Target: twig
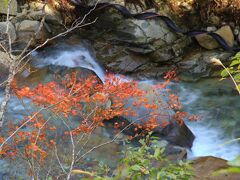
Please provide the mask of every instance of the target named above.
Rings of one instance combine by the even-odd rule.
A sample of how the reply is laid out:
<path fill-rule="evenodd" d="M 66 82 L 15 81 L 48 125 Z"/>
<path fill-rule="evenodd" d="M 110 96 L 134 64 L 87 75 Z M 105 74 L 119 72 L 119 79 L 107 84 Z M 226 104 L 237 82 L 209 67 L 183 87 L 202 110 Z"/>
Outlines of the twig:
<path fill-rule="evenodd" d="M 94 21 L 84 24 L 83 23 L 88 16 L 96 7 L 96 5 L 91 9 L 90 9 L 88 13 L 84 15 L 83 19 L 78 23 L 74 26 L 68 29 L 64 32 L 60 33 L 57 35 L 53 37 L 48 39 L 40 45 L 36 47 L 25 55 L 24 55 L 34 38 L 34 36 L 31 38 L 27 45 L 22 52 L 18 58 L 13 60 L 13 61 L 10 65 L 9 71 L 9 75 L 7 81 L 1 84 L 0 85 L 5 84 L 6 84 L 5 91 L 5 95 L 0 107 L 0 128 L 4 127 L 3 126 L 4 120 L 4 113 L 6 109 L 6 107 L 9 101 L 11 96 L 10 94 L 11 88 L 11 84 L 16 74 L 20 71 L 25 67 L 29 60 L 27 61 L 20 67 L 20 65 L 22 62 L 24 60 L 29 56 L 35 51 L 44 46 L 49 42 L 59 37 L 64 36 L 74 30 L 78 28 L 79 28 L 90 25 L 96 22 L 97 18 Z M 45 20 L 45 15 L 42 19 L 41 23 L 37 32 L 35 35 L 35 37 L 42 27 Z M 10 0 L 8 4 L 8 16 L 7 21 L 9 24 L 10 4 L 11 0 Z M 9 45 L 10 49 L 9 55 L 10 54 L 11 56 L 11 45 Z M 7 25 L 7 33 L 9 28 Z M 8 42 L 11 44 L 11 41 Z"/>

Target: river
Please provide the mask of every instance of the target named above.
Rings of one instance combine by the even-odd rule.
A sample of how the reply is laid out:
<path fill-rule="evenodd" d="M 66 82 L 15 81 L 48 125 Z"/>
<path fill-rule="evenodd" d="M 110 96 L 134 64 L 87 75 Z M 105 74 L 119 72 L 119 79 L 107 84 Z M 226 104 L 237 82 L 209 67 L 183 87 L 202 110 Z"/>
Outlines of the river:
<path fill-rule="evenodd" d="M 239 110 L 240 104 L 236 95 L 233 90 L 233 85 L 228 80 L 227 82 L 216 79 L 205 79 L 195 83 L 177 82 L 171 85 L 171 87 L 179 96 L 185 110 L 190 113 L 200 115 L 202 119 L 198 122 L 187 123 L 188 125 L 196 137 L 192 148 L 189 152 L 189 158 L 201 156 L 206 156 L 210 155 L 230 160 L 237 156 L 240 152 L 240 146 L 237 142 L 233 143 L 227 143 L 231 140 L 240 136 L 240 133 L 236 125 L 240 124 L 239 120 L 240 114 Z M 41 67 L 49 65 L 58 65 L 70 67 L 83 67 L 94 71 L 97 76 L 104 82 L 104 69 L 96 62 L 96 58 L 92 54 L 92 50 L 88 50 L 84 44 L 80 44 L 73 46 L 69 46 L 65 44 L 59 44 L 54 47 L 53 50 L 44 52 L 36 53 L 35 56 L 37 59 L 34 63 L 39 64 L 36 66 Z M 153 80 L 145 81 L 156 85 L 157 82 Z"/>
<path fill-rule="evenodd" d="M 221 82 L 217 79 L 205 79 L 194 83 L 192 82 L 181 82 L 181 81 L 172 83 L 170 87 L 177 94 L 178 94 L 185 110 L 190 113 L 200 115 L 202 119 L 198 122 L 188 122 L 187 124 L 196 137 L 194 141 L 193 146 L 188 153 L 188 158 L 190 159 L 201 156 L 208 156 L 210 155 L 230 160 L 240 154 L 240 144 L 236 142 L 228 143 L 231 140 L 240 136 L 239 128 L 240 114 L 239 107 L 240 109 L 240 101 L 234 92 L 231 82 Z M 42 50 L 33 54 L 33 65 L 37 68 L 43 68 L 50 65 L 54 66 L 58 65 L 72 68 L 75 67 L 81 67 L 89 69 L 95 72 L 95 73 L 104 83 L 104 68 L 98 63 L 91 50 L 88 49 L 89 45 L 82 43 L 70 46 L 62 42 L 50 48 L 48 47 L 44 50 Z M 8 113 L 15 118 L 21 118 L 26 112 L 17 99 L 13 98 L 8 107 Z M 114 154 L 108 154 L 103 152 L 103 150 L 96 150 L 95 157 L 100 155 L 102 160 L 106 160 L 115 162 L 116 158 L 113 161 Z M 51 78 L 51 75 L 45 72 L 44 76 L 37 74 L 38 80 L 34 83 Z M 103 129 L 93 138 L 98 138 L 102 135 L 105 139 L 109 138 L 107 133 Z M 154 80 L 149 80 L 144 83 L 156 84 L 158 82 Z M 123 145 L 119 144 L 114 148 L 121 150 Z M 5 167 L 4 162 L 0 161 L 1 167 Z M 4 96 L 2 91 L 0 97 Z"/>

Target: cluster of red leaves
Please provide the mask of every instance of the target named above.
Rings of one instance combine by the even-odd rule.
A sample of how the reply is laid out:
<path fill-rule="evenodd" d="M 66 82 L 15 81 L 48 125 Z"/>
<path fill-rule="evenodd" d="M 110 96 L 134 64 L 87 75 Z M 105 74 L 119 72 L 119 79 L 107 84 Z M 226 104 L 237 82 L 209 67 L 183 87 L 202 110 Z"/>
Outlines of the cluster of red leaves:
<path fill-rule="evenodd" d="M 136 108 L 126 107 L 125 104 L 129 99 L 136 99 L 138 100 L 133 102 L 133 106 L 144 107 L 150 111 L 149 118 L 140 125 L 135 125 L 135 132 L 139 129 L 144 129 L 150 131 L 159 126 L 165 126 L 169 124 L 169 121 L 164 121 L 164 119 L 160 125 L 158 119 L 163 115 L 158 112 L 158 106 L 154 102 L 150 103 L 149 102 L 146 95 L 147 91 L 140 89 L 137 82 L 123 79 L 110 74 L 106 76 L 105 84 L 98 83 L 97 78 L 93 76 L 86 78 L 79 78 L 77 72 L 67 75 L 59 82 L 51 82 L 44 84 L 38 84 L 36 88 L 24 87 L 22 88 L 18 87 L 15 80 L 12 84 L 12 90 L 19 99 L 28 98 L 36 105 L 51 112 L 54 116 L 63 118 L 67 121 L 71 121 L 70 117 L 77 116 L 81 118 L 79 126 L 64 133 L 67 135 L 71 134 L 75 136 L 85 133 L 90 133 L 99 126 L 103 126 L 103 120 L 110 120 L 115 117 L 122 116 L 138 116 Z M 5 157 L 5 156 L 12 157 L 17 156 L 19 146 L 24 147 L 21 150 L 21 155 L 28 159 L 32 158 L 39 160 L 43 163 L 50 149 L 56 145 L 56 139 L 49 138 L 53 135 L 57 128 L 47 121 L 42 114 L 33 113 L 31 116 L 27 117 L 21 122 L 19 126 L 24 124 L 24 128 L 21 128 L 12 138 L 11 142 L 7 142 L 0 151 L 0 156 Z M 186 112 L 180 112 L 181 106 L 179 99 L 176 95 L 170 94 L 169 97 L 170 100 L 168 106 L 169 107 L 177 111 L 174 119 L 180 124 L 182 124 L 184 119 L 189 116 Z M 10 136 L 18 127 L 18 126 L 12 125 L 8 127 Z M 166 74 L 166 78 L 176 78 L 174 72 L 170 72 Z M 123 123 L 115 123 L 114 127 L 119 128 L 125 124 Z M 2 137 L 0 137 L 0 144 L 6 140 Z M 166 86 L 162 85 L 160 86 L 155 86 L 155 88 L 161 88 Z M 197 118 L 191 117 L 193 121 Z M 165 83 L 168 84 L 169 80 Z"/>
<path fill-rule="evenodd" d="M 33 158 L 38 161 L 39 164 L 43 164 L 45 161 L 46 156 L 47 158 L 47 152 L 52 148 L 55 143 L 55 140 L 49 138 L 51 131 L 55 131 L 56 127 L 48 125 L 46 120 L 44 119 L 42 115 L 38 115 L 36 116 L 32 116 L 24 117 L 24 120 L 18 124 L 24 124 L 27 120 L 28 122 L 29 123 L 22 127 L 22 129 L 18 131 L 15 130 L 19 128 L 20 127 L 10 122 L 8 124 L 8 131 L 9 135 L 13 134 L 15 131 L 16 133 L 11 139 L 9 142 L 5 142 L 6 144 L 0 150 L 0 157 L 7 157 L 11 159 L 13 159 L 19 157 L 26 159 L 30 159 Z M 0 143 L 2 143 L 6 140 L 2 137 L 0 137 Z"/>

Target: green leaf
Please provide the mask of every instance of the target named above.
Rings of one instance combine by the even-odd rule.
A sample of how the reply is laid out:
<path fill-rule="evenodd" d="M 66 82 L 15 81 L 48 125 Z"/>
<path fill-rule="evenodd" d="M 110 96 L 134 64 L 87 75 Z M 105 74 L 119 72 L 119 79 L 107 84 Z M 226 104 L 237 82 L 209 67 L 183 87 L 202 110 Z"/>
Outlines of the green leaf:
<path fill-rule="evenodd" d="M 140 166 L 136 164 L 136 165 L 131 166 L 131 168 L 130 169 L 134 171 L 140 171 L 142 169 L 141 166 Z"/>
<path fill-rule="evenodd" d="M 232 60 L 239 59 L 240 59 L 240 52 L 238 52 L 232 59 Z"/>
<path fill-rule="evenodd" d="M 228 161 L 228 164 L 231 166 L 240 167 L 240 154 L 238 157 L 231 161 Z"/>
<path fill-rule="evenodd" d="M 154 153 L 154 158 L 157 159 L 159 159 L 157 158 L 161 155 L 161 151 L 160 148 L 156 148 L 155 152 Z"/>
<path fill-rule="evenodd" d="M 240 74 L 238 74 L 234 76 L 234 80 L 237 82 L 240 82 Z"/>
<path fill-rule="evenodd" d="M 230 167 L 228 168 L 222 169 L 214 172 L 213 175 L 213 176 L 217 176 L 217 175 L 221 174 L 225 173 L 223 174 L 228 173 L 240 173 L 240 168 L 238 167 Z"/>
<path fill-rule="evenodd" d="M 228 77 L 229 75 L 227 71 L 230 69 L 228 68 L 226 69 L 225 69 L 221 72 L 221 76 L 224 77 Z"/>
<path fill-rule="evenodd" d="M 237 60 L 233 60 L 230 65 L 230 66 L 234 66 L 240 64 L 240 59 L 235 59 Z"/>

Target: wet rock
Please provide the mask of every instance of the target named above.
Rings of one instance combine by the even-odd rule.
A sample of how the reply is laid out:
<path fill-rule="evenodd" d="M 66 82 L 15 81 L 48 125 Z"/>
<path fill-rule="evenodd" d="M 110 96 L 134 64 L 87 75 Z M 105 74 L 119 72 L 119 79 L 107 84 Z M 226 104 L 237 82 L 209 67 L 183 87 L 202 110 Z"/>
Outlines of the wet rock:
<path fill-rule="evenodd" d="M 219 47 L 219 45 L 216 40 L 215 40 L 210 36 L 206 34 L 202 34 L 195 36 L 196 39 L 201 46 L 205 48 L 210 50 Z M 227 25 L 222 27 L 216 31 L 214 32 L 220 35 L 227 43 L 230 47 L 232 47 L 234 43 L 234 36 L 232 31 L 230 27 L 230 26 Z"/>
<path fill-rule="evenodd" d="M 17 0 L 11 0 L 10 7 L 10 15 L 15 15 L 17 14 L 18 6 Z M 0 14 L 7 14 L 8 10 L 8 1 L 5 1 L 1 0 L 0 3 Z"/>
<path fill-rule="evenodd" d="M 145 58 L 140 55 L 133 54 L 129 54 L 127 55 L 126 55 L 117 59 L 117 60 L 113 62 L 108 64 L 107 67 L 111 70 L 118 73 L 131 73 L 137 70 L 143 65 L 147 63 L 148 59 Z"/>
<path fill-rule="evenodd" d="M 162 47 L 156 50 L 150 54 L 149 55 L 152 61 L 155 62 L 159 63 L 164 62 L 168 62 L 166 61 L 172 62 L 170 61 L 178 57 L 184 53 L 184 49 L 189 46 L 192 42 L 191 38 L 183 37 L 179 39 L 175 41 L 170 45 Z"/>
<path fill-rule="evenodd" d="M 177 63 L 179 70 L 183 79 L 186 79 L 187 77 L 196 78 L 198 79 L 202 77 L 206 77 L 210 76 L 212 72 L 218 66 L 214 66 L 210 60 L 214 57 L 224 62 L 230 60 L 230 58 L 232 55 L 233 54 L 228 52 L 212 51 L 193 51 L 183 57 L 183 60 Z"/>
<path fill-rule="evenodd" d="M 107 69 L 117 73 L 126 73 L 143 77 L 147 78 L 159 78 L 162 73 L 163 73 L 162 64 L 169 64 L 169 66 L 172 66 L 173 62 L 175 63 L 181 60 L 180 58 L 182 54 L 184 54 L 188 47 L 192 42 L 190 38 L 183 37 L 173 42 L 171 45 L 160 47 L 155 42 L 151 45 L 143 47 L 135 46 L 126 46 L 114 44 L 110 44 L 106 42 L 100 40 L 100 41 L 95 42 L 94 46 L 96 53 L 97 59 L 101 61 Z M 170 68 L 164 68 L 167 69 L 172 69 Z"/>
<path fill-rule="evenodd" d="M 8 39 L 7 36 L 6 32 L 7 28 L 7 22 L 0 22 L 0 41 L 4 39 Z M 9 22 L 8 29 L 9 27 L 8 34 L 10 35 L 11 41 L 12 42 L 14 42 L 16 39 L 16 33 L 15 28 L 11 22 Z"/>
<path fill-rule="evenodd" d="M 226 160 L 210 156 L 206 156 L 208 157 L 201 157 L 193 161 L 192 166 L 194 171 L 195 177 L 194 179 L 199 180 L 227 180 L 225 179 L 232 180 L 239 180 L 239 174 L 237 173 L 227 173 L 219 174 L 215 176 L 212 174 L 216 171 L 224 168 L 228 168 L 229 166 Z"/>
<path fill-rule="evenodd" d="M 156 63 L 148 63 L 138 68 L 138 70 L 132 76 L 136 78 L 137 79 L 141 80 L 156 79 L 162 80 L 165 75 L 165 72 L 167 72 L 177 67 L 174 65 L 169 65 L 163 66 L 159 65 Z"/>

